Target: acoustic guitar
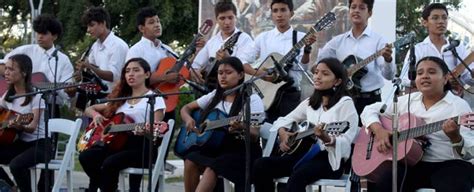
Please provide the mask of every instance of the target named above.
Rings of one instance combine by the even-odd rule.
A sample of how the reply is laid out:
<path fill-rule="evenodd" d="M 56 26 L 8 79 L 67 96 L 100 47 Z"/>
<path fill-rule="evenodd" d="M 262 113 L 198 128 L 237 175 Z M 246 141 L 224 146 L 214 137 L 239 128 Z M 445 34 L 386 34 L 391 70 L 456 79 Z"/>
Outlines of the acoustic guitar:
<path fill-rule="evenodd" d="M 8 145 L 13 143 L 18 137 L 18 132 L 16 129 L 8 127 L 10 122 L 14 124 L 21 125 L 28 125 L 32 121 L 34 117 L 33 113 L 21 114 L 11 110 L 0 108 L 0 145 Z"/>
<path fill-rule="evenodd" d="M 189 57 L 194 54 L 196 48 L 196 44 L 198 39 L 206 35 L 210 30 L 213 24 L 211 19 L 207 19 L 201 26 L 198 33 L 190 44 L 184 52 L 184 53 L 178 61 L 173 57 L 167 57 L 160 60 L 158 67 L 154 73 L 160 75 L 160 76 L 165 75 L 168 73 L 179 72 L 180 80 L 176 83 L 159 83 L 152 85 L 155 89 L 159 89 L 163 93 L 174 93 L 179 92 L 179 88 L 186 82 L 182 78 L 186 79 L 190 79 L 190 73 L 188 68 L 183 66 L 188 62 Z M 166 112 L 173 111 L 177 105 L 179 101 L 179 95 L 167 95 L 165 99 L 166 107 Z"/>

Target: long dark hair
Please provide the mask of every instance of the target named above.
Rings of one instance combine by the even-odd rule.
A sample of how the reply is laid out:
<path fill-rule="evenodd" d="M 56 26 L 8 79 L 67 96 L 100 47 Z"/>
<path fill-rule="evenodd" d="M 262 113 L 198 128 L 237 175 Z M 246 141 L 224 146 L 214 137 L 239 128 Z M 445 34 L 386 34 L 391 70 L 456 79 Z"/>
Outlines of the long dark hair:
<path fill-rule="evenodd" d="M 432 56 L 426 56 L 428 57 L 424 57 L 417 62 L 416 67 L 417 69 L 419 65 L 422 61 L 432 61 L 437 64 L 442 71 L 443 76 L 444 76 L 449 73 L 449 70 L 446 63 L 441 58 Z M 452 89 L 450 82 L 448 81 L 444 86 L 443 91 L 447 91 Z M 415 77 L 416 79 L 416 76 Z"/>
<path fill-rule="evenodd" d="M 343 96 L 348 96 L 347 85 L 348 80 L 347 73 L 345 68 L 338 59 L 334 58 L 327 58 L 320 60 L 319 63 L 312 68 L 314 71 L 317 66 L 318 65 L 323 63 L 324 64 L 334 73 L 336 79 L 341 79 L 341 83 L 337 86 L 334 86 L 334 91 L 332 95 L 330 95 L 328 103 L 325 107 L 330 108 L 336 104 Z M 309 100 L 309 105 L 315 110 L 316 110 L 321 106 L 322 100 L 323 95 L 322 95 L 320 90 L 315 89 L 312 95 Z"/>
<path fill-rule="evenodd" d="M 222 86 L 218 83 L 215 94 L 213 98 L 206 108 L 203 111 L 200 118 L 199 123 L 203 122 L 208 114 L 212 111 L 213 111 L 217 104 L 225 99 L 225 94 L 224 96 L 225 89 L 221 87 Z M 228 57 L 223 59 L 216 63 L 217 66 L 223 65 L 225 64 L 230 66 L 234 69 L 239 73 L 244 73 L 244 68 L 242 62 L 236 57 Z M 242 108 L 242 104 L 243 100 L 242 95 L 241 93 L 237 91 L 235 99 L 233 103 L 232 104 L 230 111 L 228 115 L 233 116 L 237 115 L 241 110 Z M 241 78 L 238 83 L 237 86 L 243 83 L 245 78 Z"/>
<path fill-rule="evenodd" d="M 12 61 L 13 65 L 17 65 L 20 70 L 20 72 L 24 74 L 24 79 L 25 91 L 26 93 L 31 92 L 33 92 L 33 88 L 31 84 L 32 72 L 32 60 L 27 55 L 23 54 L 17 54 L 9 57 L 8 59 Z M 5 96 L 5 101 L 12 103 L 14 101 L 8 97 L 12 96 L 16 94 L 16 92 L 13 84 L 9 84 L 8 90 Z M 27 96 L 21 106 L 25 106 L 29 104 L 32 100 L 33 96 Z"/>
<path fill-rule="evenodd" d="M 133 62 L 137 62 L 144 70 L 145 74 L 146 73 L 151 71 L 150 65 L 147 62 L 147 61 L 141 58 L 133 58 L 129 60 L 128 60 L 122 69 L 120 81 L 118 83 L 107 97 L 110 98 L 114 98 L 131 96 L 132 94 L 132 88 L 128 84 L 125 78 L 126 69 L 129 64 Z M 118 108 L 125 103 L 125 99 L 121 101 L 114 101 L 110 103 L 109 107 L 105 110 L 104 115 L 104 116 L 109 117 L 113 116 Z M 151 87 L 150 82 L 150 78 L 146 78 L 148 79 L 145 79 L 145 86 L 150 89 Z"/>

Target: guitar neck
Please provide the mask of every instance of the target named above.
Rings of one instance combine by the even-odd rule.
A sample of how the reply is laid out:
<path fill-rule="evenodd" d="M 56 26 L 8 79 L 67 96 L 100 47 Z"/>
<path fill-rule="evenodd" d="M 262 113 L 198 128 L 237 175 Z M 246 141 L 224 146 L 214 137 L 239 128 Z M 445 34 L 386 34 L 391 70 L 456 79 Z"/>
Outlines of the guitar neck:
<path fill-rule="evenodd" d="M 363 68 L 370 63 L 375 60 L 380 56 L 382 55 L 383 48 L 382 50 L 379 50 L 373 54 L 369 56 L 365 59 L 353 65 L 348 71 L 348 75 L 351 76 L 356 72 Z"/>
<path fill-rule="evenodd" d="M 442 130 L 442 124 L 447 120 L 442 120 L 440 121 L 439 121 L 423 125 L 401 131 L 399 133 L 398 141 L 404 141 L 408 139 L 412 139 L 418 137 L 428 134 L 436 132 Z M 460 117 L 455 117 L 454 120 L 455 121 L 457 122 L 459 118 Z"/>
<path fill-rule="evenodd" d="M 299 53 L 299 50 L 301 50 L 305 44 L 305 40 L 311 35 L 315 33 L 317 31 L 313 28 L 311 28 L 300 41 L 297 42 L 292 48 L 280 61 L 281 64 L 287 64 L 293 60 L 295 58 L 296 58 Z"/>
<path fill-rule="evenodd" d="M 143 122 L 141 123 L 136 123 L 126 124 L 122 124 L 112 125 L 108 131 L 106 132 L 109 133 L 113 133 L 122 132 L 131 131 L 135 130 L 135 127 L 144 127 L 145 125 L 145 123 Z"/>
<path fill-rule="evenodd" d="M 457 65 L 452 71 L 452 73 L 454 77 L 458 77 L 463 73 L 466 68 L 466 66 L 465 66 L 461 63 Z M 474 62 L 474 52 L 472 52 L 462 61 L 469 66 L 470 64 Z"/>
<path fill-rule="evenodd" d="M 230 124 L 231 121 L 235 121 L 241 118 L 241 116 L 239 115 L 237 116 L 235 116 L 223 119 L 218 120 L 210 121 L 206 123 L 206 127 L 205 130 L 210 130 L 222 127 Z"/>
<path fill-rule="evenodd" d="M 310 128 L 309 128 L 306 130 L 302 132 L 298 133 L 298 134 L 295 139 L 296 140 L 302 139 L 306 137 L 314 135 L 314 131 L 313 129 L 314 125 Z"/>

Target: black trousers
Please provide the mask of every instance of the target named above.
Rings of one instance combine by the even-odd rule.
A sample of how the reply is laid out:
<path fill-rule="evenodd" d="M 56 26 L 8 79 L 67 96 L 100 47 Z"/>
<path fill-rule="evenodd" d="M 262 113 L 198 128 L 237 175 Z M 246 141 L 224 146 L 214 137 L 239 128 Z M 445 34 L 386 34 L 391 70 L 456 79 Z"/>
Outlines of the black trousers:
<path fill-rule="evenodd" d="M 407 171 L 402 163 L 399 163 L 398 170 L 398 189 L 409 192 L 415 191 L 416 189 L 423 188 L 433 188 L 438 192 L 450 192 L 454 191 L 459 192 L 471 192 L 473 184 L 472 181 L 472 164 L 461 160 L 451 160 L 447 161 L 434 163 L 430 162 L 420 162 L 413 167 L 409 167 Z M 391 191 L 392 183 L 392 171 L 388 171 L 376 180 L 376 190 L 381 192 L 384 191 Z M 405 172 L 406 170 L 406 176 L 403 188 L 400 186 Z"/>
<path fill-rule="evenodd" d="M 15 141 L 12 145 L 4 146 L 0 146 L 0 164 L 9 165 L 10 170 L 19 189 L 23 192 L 28 192 L 32 191 L 31 187 L 30 176 L 30 168 L 38 163 L 45 163 L 45 149 L 46 139 L 39 139 L 31 142 L 25 142 L 21 140 Z M 9 177 L 3 168 L 0 168 L 0 179 L 6 181 L 9 185 L 14 186 L 14 184 Z M 44 191 L 44 176 L 42 176 L 39 181 L 38 190 L 40 191 Z"/>
<path fill-rule="evenodd" d="M 280 157 L 266 157 L 256 160 L 254 167 L 254 179 L 255 191 L 260 192 L 275 191 L 273 179 L 282 177 L 289 176 L 287 184 L 287 191 L 294 191 L 298 192 L 305 191 L 306 186 L 322 178 L 335 179 L 340 178 L 342 174 L 342 167 L 335 171 L 333 171 L 328 160 L 328 154 L 326 151 L 322 151 L 309 161 L 300 165 L 297 169 L 293 169 L 294 165 L 299 161 L 304 154 L 297 154 Z"/>
<path fill-rule="evenodd" d="M 149 157 L 147 144 L 141 145 L 139 143 L 144 143 L 143 140 L 144 137 L 135 137 L 140 139 L 135 139 L 131 142 L 127 142 L 127 146 L 123 150 L 116 152 L 112 152 L 103 146 L 94 146 L 82 152 L 79 156 L 79 160 L 84 170 L 90 179 L 89 187 L 89 191 L 96 191 L 99 187 L 102 191 L 109 192 L 115 192 L 118 187 L 118 180 L 120 171 L 129 167 L 144 168 L 148 168 L 148 163 Z M 130 175 L 130 191 L 140 191 L 140 187 L 142 175 Z M 156 148 L 154 148 L 153 161 L 157 157 Z"/>

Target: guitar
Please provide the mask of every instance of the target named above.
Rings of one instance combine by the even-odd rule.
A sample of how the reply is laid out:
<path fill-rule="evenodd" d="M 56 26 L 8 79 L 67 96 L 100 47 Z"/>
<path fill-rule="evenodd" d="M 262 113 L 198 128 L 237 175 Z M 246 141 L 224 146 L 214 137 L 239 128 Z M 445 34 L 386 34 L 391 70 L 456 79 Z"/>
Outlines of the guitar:
<path fill-rule="evenodd" d="M 456 95 L 462 97 L 464 88 L 457 80 L 462 73 L 466 70 L 466 68 L 463 64 L 459 63 L 452 71 L 451 69 L 451 75 L 449 79 L 455 82 L 456 83 L 451 83 L 452 88 L 452 92 Z M 468 66 L 474 62 L 474 52 L 472 52 L 462 61 L 468 65 Z M 465 88 L 467 85 L 467 88 L 466 89 L 470 87 L 466 83 Z"/>
<path fill-rule="evenodd" d="M 194 38 L 181 57 L 178 61 L 173 57 L 167 57 L 161 60 L 160 61 L 158 67 L 154 73 L 155 73 L 161 76 L 171 72 L 178 72 L 182 78 L 189 79 L 190 73 L 187 67 L 183 67 L 188 60 L 191 55 L 193 55 L 196 49 L 196 44 L 198 40 L 209 32 L 213 24 L 212 20 L 207 19 L 201 26 L 198 34 Z M 186 82 L 181 78 L 178 83 L 159 83 L 152 85 L 155 89 L 159 89 L 163 93 L 174 93 L 179 92 L 179 88 Z M 179 101 L 179 95 L 169 95 L 165 98 L 166 108 L 166 112 L 173 111 L 177 105 Z"/>
<path fill-rule="evenodd" d="M 93 87 L 97 86 L 93 83 L 77 83 L 63 82 L 59 82 L 61 83 L 56 83 L 56 88 L 63 88 L 72 87 L 76 87 L 76 86 L 83 90 L 88 91 L 95 93 L 97 93 L 95 88 Z M 32 83 L 34 88 L 41 89 L 51 89 L 55 88 L 55 84 L 54 83 L 46 82 L 39 82 L 37 83 Z"/>
<path fill-rule="evenodd" d="M 207 90 L 212 90 L 216 88 L 217 86 L 217 67 L 216 63 L 217 61 L 214 57 L 210 57 L 212 58 L 209 58 L 209 64 L 204 67 L 201 71 L 202 75 L 204 78 L 205 83 L 203 84 L 209 89 Z M 230 37 L 226 40 L 226 41 L 221 47 L 222 50 L 229 50 L 230 53 L 233 49 L 233 48 L 237 42 L 239 37 L 242 32 L 240 31 L 236 33 L 235 33 Z"/>
<path fill-rule="evenodd" d="M 373 54 L 362 60 L 362 59 L 354 55 L 350 55 L 344 59 L 342 63 L 346 67 L 349 80 L 347 84 L 347 88 L 350 89 L 355 88 L 359 93 L 361 89 L 361 80 L 368 72 L 366 66 L 381 56 L 384 49 L 381 49 Z M 397 49 L 405 46 L 414 41 L 415 33 L 410 33 L 397 40 L 393 44 L 389 44 L 389 47 L 394 47 Z"/>
<path fill-rule="evenodd" d="M 108 89 L 107 85 L 105 85 L 95 72 L 94 73 L 91 69 L 85 68 L 83 69 L 75 72 L 73 76 L 74 77 L 78 76 L 79 78 L 75 80 L 81 83 L 90 83 L 86 85 L 79 87 L 79 89 L 80 93 L 84 93 L 85 94 L 90 98 L 98 98 L 100 92 L 103 91 L 107 91 Z M 79 61 L 84 62 L 88 57 L 90 53 L 93 44 L 91 44 L 81 56 L 79 60 Z M 94 65 L 93 65 L 95 67 L 99 67 Z"/>
<path fill-rule="evenodd" d="M 0 136 L 0 145 L 8 145 L 13 143 L 18 137 L 17 132 L 18 132 L 16 129 L 8 127 L 10 122 L 13 122 L 14 124 L 21 125 L 28 125 L 32 121 L 34 117 L 33 113 L 21 114 L 11 110 L 0 108 L 0 123 Z"/>
<path fill-rule="evenodd" d="M 133 123 L 134 121 L 133 119 L 123 113 L 118 113 L 104 121 L 99 125 L 95 126 L 93 121 L 86 127 L 85 131 L 80 138 L 77 147 L 77 151 L 81 152 L 95 145 L 99 145 L 102 146 L 106 144 L 108 148 L 112 151 L 117 151 L 121 149 L 125 143 L 127 139 L 127 135 L 123 132 L 113 133 L 105 133 L 105 131 L 109 126 L 127 123 Z"/>
<path fill-rule="evenodd" d="M 442 130 L 442 124 L 445 120 L 438 121 L 433 123 L 425 124 L 421 118 L 405 113 L 400 116 L 399 126 L 398 147 L 398 154 L 397 161 L 401 161 L 405 160 L 409 166 L 415 165 L 422 158 L 423 152 L 422 145 L 413 138 L 415 138 Z M 354 172 L 358 175 L 373 181 L 383 173 L 386 171 L 391 169 L 392 152 L 385 154 L 378 152 L 378 150 L 373 150 L 373 146 L 377 146 L 378 143 L 373 141 L 371 138 L 372 133 L 369 130 L 367 133 L 365 128 L 361 128 L 357 137 L 352 158 L 352 165 Z M 473 127 L 474 113 L 469 113 L 453 118 L 459 125 L 470 126 L 471 130 Z M 392 120 L 386 117 L 382 116 L 380 118 L 383 128 L 392 131 Z M 412 128 L 408 127 L 408 122 L 416 126 Z"/>
<path fill-rule="evenodd" d="M 304 139 L 314 135 L 314 128 L 317 126 L 312 123 L 308 121 L 305 121 L 298 124 L 294 122 L 290 130 L 293 132 L 297 131 L 303 128 L 306 131 L 298 132 L 297 134 L 293 135 L 288 138 L 288 145 L 291 149 L 285 152 L 281 151 L 278 153 L 282 155 L 282 156 L 292 154 L 297 151 L 301 150 L 308 151 L 303 147 L 299 147 L 304 145 L 302 145 L 302 143 Z M 338 135 L 342 133 L 345 133 L 350 127 L 350 126 L 349 122 L 345 121 L 340 121 L 342 122 L 334 122 L 327 124 L 323 124 L 323 128 L 321 128 L 330 135 Z"/>
<path fill-rule="evenodd" d="M 214 150 L 218 148 L 222 142 L 227 132 L 225 126 L 229 125 L 233 121 L 240 120 L 242 116 L 240 115 L 229 117 L 223 112 L 219 110 L 215 110 L 208 114 L 206 120 L 198 126 L 199 133 L 194 132 L 192 131 L 188 132 L 185 126 L 182 126 L 179 133 L 175 144 L 174 151 L 177 156 L 182 157 L 186 155 L 190 151 L 197 148 Z M 251 125 L 256 126 L 264 121 L 265 115 L 260 113 L 258 114 L 251 114 Z M 195 111 L 192 115 L 193 119 L 198 120 L 200 119 L 200 111 Z"/>
<path fill-rule="evenodd" d="M 105 128 L 103 134 L 110 134 L 122 132 L 135 131 L 140 131 L 145 130 L 146 121 L 141 123 L 136 123 L 122 124 L 112 125 Z M 152 134 L 145 134 L 146 137 L 154 140 L 155 142 L 157 138 L 158 138 L 163 136 L 168 130 L 168 124 L 165 122 L 158 122 L 157 128 L 152 129 Z M 106 143 L 108 142 L 106 139 Z"/>
<path fill-rule="evenodd" d="M 49 81 L 46 76 L 42 73 L 41 72 L 37 72 L 32 74 L 31 82 L 49 82 Z M 0 75 L 0 95 L 2 95 L 6 92 L 8 88 L 8 84 L 2 75 L 1 77 Z"/>
<path fill-rule="evenodd" d="M 336 19 L 334 12 L 329 12 L 324 16 L 312 27 L 310 29 L 303 38 L 294 45 L 287 54 L 283 56 L 278 53 L 272 53 L 268 56 L 261 62 L 256 62 L 251 66 L 255 69 L 261 68 L 266 69 L 271 69 L 275 67 L 273 59 L 285 66 L 284 70 L 288 71 L 294 60 L 299 54 L 301 49 L 305 44 L 305 40 L 315 33 L 321 31 L 325 30 L 333 25 Z M 270 107 L 270 106 L 274 99 L 277 91 L 284 83 L 282 80 L 277 83 L 269 82 L 259 79 L 254 82 L 255 84 L 265 96 L 263 99 L 266 108 Z M 252 75 L 246 74 L 246 79 L 252 78 Z M 274 73 L 272 74 L 278 76 L 278 74 Z"/>

